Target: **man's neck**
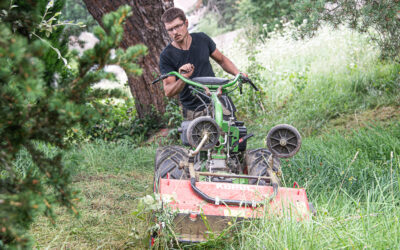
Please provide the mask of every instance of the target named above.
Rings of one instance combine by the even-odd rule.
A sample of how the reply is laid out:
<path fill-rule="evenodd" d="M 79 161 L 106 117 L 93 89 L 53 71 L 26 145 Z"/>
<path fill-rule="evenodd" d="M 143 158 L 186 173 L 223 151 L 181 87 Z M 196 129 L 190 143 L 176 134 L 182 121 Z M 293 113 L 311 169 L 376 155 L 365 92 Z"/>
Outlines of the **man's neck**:
<path fill-rule="evenodd" d="M 190 34 L 188 33 L 186 37 L 181 41 L 183 42 L 178 43 L 175 41 L 173 41 L 172 45 L 179 49 L 184 50 L 189 50 L 192 40 L 192 38 Z"/>

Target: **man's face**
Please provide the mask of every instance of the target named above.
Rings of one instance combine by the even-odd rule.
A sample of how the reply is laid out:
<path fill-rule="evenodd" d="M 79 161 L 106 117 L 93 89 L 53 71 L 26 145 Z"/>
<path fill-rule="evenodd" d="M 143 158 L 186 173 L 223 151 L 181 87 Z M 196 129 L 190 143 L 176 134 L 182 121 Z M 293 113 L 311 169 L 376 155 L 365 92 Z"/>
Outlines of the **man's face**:
<path fill-rule="evenodd" d="M 188 32 L 187 27 L 188 23 L 187 19 L 186 21 L 183 21 L 179 18 L 177 18 L 172 21 L 172 22 L 165 23 L 165 26 L 168 33 L 171 38 L 172 39 L 176 42 L 178 43 L 182 42 L 185 37 L 187 36 Z"/>

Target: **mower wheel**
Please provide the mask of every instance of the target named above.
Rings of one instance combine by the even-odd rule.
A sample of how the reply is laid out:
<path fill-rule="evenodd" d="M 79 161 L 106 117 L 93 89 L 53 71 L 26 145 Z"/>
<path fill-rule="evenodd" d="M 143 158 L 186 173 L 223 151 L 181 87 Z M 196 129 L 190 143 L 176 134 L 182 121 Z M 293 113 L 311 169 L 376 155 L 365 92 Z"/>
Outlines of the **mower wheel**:
<path fill-rule="evenodd" d="M 188 161 L 188 151 L 184 148 L 177 146 L 168 146 L 157 149 L 155 160 L 155 168 L 154 179 L 157 183 L 159 178 L 166 178 L 169 172 L 169 178 L 174 179 L 188 179 L 184 170 L 179 168 L 180 161 Z"/>
<path fill-rule="evenodd" d="M 268 176 L 267 172 L 267 168 L 269 168 L 268 159 L 271 154 L 267 149 L 263 148 L 259 148 L 259 149 L 250 150 L 246 152 L 245 160 L 248 170 L 248 174 L 252 176 Z M 279 158 L 274 157 L 274 159 L 272 169 L 274 172 L 278 172 L 280 169 L 280 162 Z M 260 185 L 264 186 L 269 184 L 267 181 L 263 180 L 257 180 L 251 179 L 253 180 L 249 180 L 249 184 L 256 185 Z"/>
<path fill-rule="evenodd" d="M 202 140 L 205 134 L 208 134 L 208 138 L 204 144 L 201 149 L 206 150 L 213 148 L 219 141 L 220 133 L 220 129 L 215 120 L 210 117 L 202 116 L 193 120 L 189 125 L 187 131 L 187 136 L 189 144 L 194 148 L 197 148 Z"/>
<path fill-rule="evenodd" d="M 289 158 L 295 155 L 299 150 L 301 146 L 301 138 L 300 134 L 296 128 L 290 125 L 286 124 L 281 124 L 272 128 L 269 132 L 266 138 L 266 143 L 269 150 L 271 152 L 277 157 L 282 158 Z"/>

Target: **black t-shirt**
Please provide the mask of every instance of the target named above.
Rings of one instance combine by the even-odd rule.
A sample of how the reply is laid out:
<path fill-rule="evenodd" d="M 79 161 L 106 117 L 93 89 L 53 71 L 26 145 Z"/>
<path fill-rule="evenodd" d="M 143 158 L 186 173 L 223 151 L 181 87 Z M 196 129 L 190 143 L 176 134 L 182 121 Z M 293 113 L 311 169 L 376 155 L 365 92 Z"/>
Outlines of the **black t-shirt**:
<path fill-rule="evenodd" d="M 182 50 L 177 48 L 170 44 L 167 45 L 160 55 L 160 62 L 159 66 L 162 75 L 173 71 L 177 71 L 183 65 L 189 63 L 194 64 L 194 71 L 191 77 L 210 76 L 215 76 L 210 63 L 209 57 L 216 50 L 216 45 L 210 37 L 203 33 L 191 33 L 192 41 L 189 50 Z M 200 107 L 203 103 L 195 96 L 191 92 L 187 84 L 180 93 L 179 98 L 184 107 L 191 110 L 195 110 L 199 107 L 197 110 L 201 110 L 205 107 Z M 209 102 L 206 97 L 203 101 Z"/>

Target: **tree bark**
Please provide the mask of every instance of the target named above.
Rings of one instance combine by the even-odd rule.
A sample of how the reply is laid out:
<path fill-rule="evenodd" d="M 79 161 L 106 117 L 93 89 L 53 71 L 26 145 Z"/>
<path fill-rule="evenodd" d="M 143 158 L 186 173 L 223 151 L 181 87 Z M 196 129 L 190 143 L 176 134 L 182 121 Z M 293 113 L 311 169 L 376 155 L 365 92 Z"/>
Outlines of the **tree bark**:
<path fill-rule="evenodd" d="M 101 26 L 103 25 L 101 19 L 105 13 L 117 10 L 120 5 L 128 5 L 132 7 L 133 15 L 126 20 L 124 37 L 120 47 L 124 48 L 141 43 L 147 46 L 148 50 L 148 55 L 140 60 L 139 64 L 143 70 L 143 74 L 139 77 L 134 77 L 128 76 L 128 81 L 131 92 L 135 99 L 135 104 L 137 113 L 141 119 L 150 114 L 154 114 L 152 107 L 161 113 L 165 112 L 164 92 L 161 88 L 161 84 L 152 85 L 151 82 L 160 74 L 158 64 L 159 60 L 159 56 L 163 48 L 167 45 L 169 38 L 164 26 L 161 20 L 161 16 L 167 8 L 173 7 L 173 0 L 105 0 L 101 1 L 97 0 L 83 0 L 89 12 Z"/>

